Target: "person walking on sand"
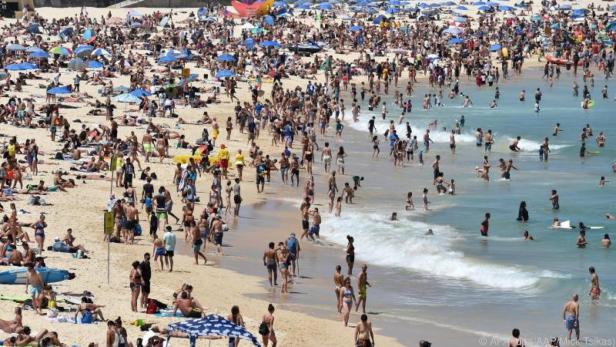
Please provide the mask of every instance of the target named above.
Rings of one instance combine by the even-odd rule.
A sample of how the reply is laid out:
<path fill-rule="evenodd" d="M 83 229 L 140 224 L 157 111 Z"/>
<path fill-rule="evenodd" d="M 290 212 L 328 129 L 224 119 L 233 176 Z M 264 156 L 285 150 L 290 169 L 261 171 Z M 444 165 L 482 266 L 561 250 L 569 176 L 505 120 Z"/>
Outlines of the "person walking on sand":
<path fill-rule="evenodd" d="M 341 290 L 344 286 L 344 277 L 341 272 L 341 266 L 337 264 L 334 275 L 335 292 L 337 303 L 336 308 L 337 306 L 338 313 L 341 313 L 341 298 L 340 294 Z"/>
<path fill-rule="evenodd" d="M 589 295 L 593 301 L 598 301 L 600 297 L 601 291 L 599 283 L 599 278 L 594 267 L 592 266 L 588 268 L 591 275 L 591 287 L 589 293 Z"/>
<path fill-rule="evenodd" d="M 373 347 L 375 344 L 374 334 L 372 329 L 372 325 L 368 318 L 366 314 L 362 314 L 359 322 L 356 326 L 354 339 L 355 341 L 355 345 L 359 347 Z"/>
<path fill-rule="evenodd" d="M 580 336 L 579 318 L 580 310 L 578 302 L 579 298 L 578 294 L 574 294 L 570 300 L 564 306 L 563 312 L 562 314 L 565 326 L 568 332 L 568 340 L 571 340 L 571 336 L 574 329 L 577 337 L 576 338 L 579 342 Z"/>
<path fill-rule="evenodd" d="M 353 271 L 355 256 L 354 238 L 352 236 L 348 235 L 347 236 L 347 240 L 348 242 L 346 250 L 346 260 L 348 268 L 348 276 L 351 276 Z"/>
<path fill-rule="evenodd" d="M 268 279 L 271 287 L 273 288 L 277 283 L 277 267 L 276 258 L 275 243 L 273 242 L 269 242 L 268 249 L 264 252 L 263 259 L 263 265 L 267 268 L 268 274 Z"/>
<path fill-rule="evenodd" d="M 365 310 L 367 297 L 367 287 L 371 287 L 371 285 L 368 281 L 367 276 L 367 266 L 365 263 L 362 267 L 362 271 L 358 278 L 358 300 L 356 304 L 356 313 L 358 310 L 361 303 L 362 307 L 362 313 L 366 314 Z"/>
<path fill-rule="evenodd" d="M 344 286 L 340 292 L 340 301 L 339 312 L 342 312 L 343 307 L 344 309 L 343 315 L 344 327 L 348 326 L 349 317 L 353 306 L 353 303 L 357 301 L 356 298 L 353 287 L 352 288 L 350 276 L 345 279 Z"/>
<path fill-rule="evenodd" d="M 165 232 L 163 235 L 163 239 L 165 252 L 164 257 L 165 263 L 169 269 L 169 272 L 172 272 L 173 270 L 174 261 L 173 260 L 176 243 L 176 235 L 174 234 L 171 226 L 167 225 L 165 228 Z M 162 265 L 161 268 L 162 270 Z"/>

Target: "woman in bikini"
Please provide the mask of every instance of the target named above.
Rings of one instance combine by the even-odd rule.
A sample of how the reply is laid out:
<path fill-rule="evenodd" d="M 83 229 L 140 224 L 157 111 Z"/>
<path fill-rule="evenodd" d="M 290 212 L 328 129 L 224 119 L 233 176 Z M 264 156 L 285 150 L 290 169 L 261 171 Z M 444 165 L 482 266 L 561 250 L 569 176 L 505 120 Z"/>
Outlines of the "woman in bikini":
<path fill-rule="evenodd" d="M 132 264 L 132 268 L 129 277 L 129 286 L 131 290 L 131 309 L 133 312 L 137 312 L 137 305 L 138 299 L 143 281 L 141 273 L 139 266 L 140 265 L 139 261 L 134 261 Z"/>
<path fill-rule="evenodd" d="M 343 316 L 343 319 L 345 327 L 348 326 L 348 323 L 351 310 L 356 299 L 353 288 L 351 284 L 351 280 L 349 276 L 345 279 L 344 286 L 340 292 L 340 302 L 339 311 L 342 311 L 343 306 L 345 309 Z"/>
<path fill-rule="evenodd" d="M 268 313 L 262 317 L 262 322 L 259 327 L 259 332 L 262 337 L 264 347 L 267 347 L 270 341 L 272 342 L 272 347 L 276 347 L 277 343 L 277 339 L 273 328 L 275 319 L 273 315 L 275 309 L 273 305 L 269 303 L 268 309 Z"/>

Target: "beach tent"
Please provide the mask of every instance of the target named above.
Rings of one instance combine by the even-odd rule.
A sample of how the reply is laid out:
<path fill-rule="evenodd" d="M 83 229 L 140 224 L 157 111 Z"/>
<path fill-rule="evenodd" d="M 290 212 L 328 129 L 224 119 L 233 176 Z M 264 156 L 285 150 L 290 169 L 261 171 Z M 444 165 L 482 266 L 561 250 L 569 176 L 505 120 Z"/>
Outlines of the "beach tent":
<path fill-rule="evenodd" d="M 37 69 L 37 66 L 34 64 L 26 62 L 15 64 L 10 64 L 5 66 L 4 69 L 11 71 L 19 71 L 32 70 Z"/>
<path fill-rule="evenodd" d="M 57 95 L 60 94 L 69 94 L 72 92 L 70 87 L 66 86 L 57 86 L 59 87 L 54 87 L 47 90 L 47 94 Z"/>
<path fill-rule="evenodd" d="M 68 62 L 68 68 L 72 70 L 81 70 L 85 68 L 86 68 L 86 64 L 84 60 L 79 58 L 74 58 Z"/>
<path fill-rule="evenodd" d="M 18 44 L 8 44 L 6 47 L 7 50 L 10 51 L 22 51 L 26 50 L 26 47 L 23 46 Z"/>
<path fill-rule="evenodd" d="M 42 32 L 38 23 L 31 23 L 26 29 L 28 33 L 33 34 L 42 34 Z"/>
<path fill-rule="evenodd" d="M 121 103 L 137 103 L 142 102 L 140 98 L 130 93 L 125 93 L 117 96 L 112 99 L 115 101 Z"/>
<path fill-rule="evenodd" d="M 189 338 L 191 347 L 196 346 L 196 339 L 199 337 L 234 337 L 248 341 L 254 346 L 259 347 L 261 346 L 256 336 L 251 333 L 244 327 L 237 325 L 218 315 L 211 314 L 205 317 L 196 319 L 192 319 L 174 323 L 168 325 L 167 330 L 170 332 L 177 332 L 186 334 Z"/>
<path fill-rule="evenodd" d="M 217 59 L 220 62 L 233 62 L 237 59 L 232 55 L 228 54 L 222 54 L 218 56 Z"/>
<path fill-rule="evenodd" d="M 225 69 L 221 69 L 223 70 L 219 70 L 216 74 L 215 77 L 219 79 L 231 77 L 235 76 L 235 74 L 233 71 Z"/>

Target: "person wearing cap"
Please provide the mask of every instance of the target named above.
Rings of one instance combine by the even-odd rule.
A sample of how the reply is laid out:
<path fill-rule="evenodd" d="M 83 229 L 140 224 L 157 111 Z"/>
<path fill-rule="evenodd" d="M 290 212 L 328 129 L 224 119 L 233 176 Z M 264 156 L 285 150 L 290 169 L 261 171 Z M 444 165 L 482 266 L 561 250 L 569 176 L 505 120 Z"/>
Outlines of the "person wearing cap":
<path fill-rule="evenodd" d="M 291 233 L 287 241 L 287 248 L 289 252 L 289 257 L 291 268 L 291 272 L 293 277 L 297 276 L 296 275 L 296 266 L 297 260 L 299 257 L 299 253 L 301 249 L 299 242 L 299 241 L 296 237 L 295 233 Z"/>

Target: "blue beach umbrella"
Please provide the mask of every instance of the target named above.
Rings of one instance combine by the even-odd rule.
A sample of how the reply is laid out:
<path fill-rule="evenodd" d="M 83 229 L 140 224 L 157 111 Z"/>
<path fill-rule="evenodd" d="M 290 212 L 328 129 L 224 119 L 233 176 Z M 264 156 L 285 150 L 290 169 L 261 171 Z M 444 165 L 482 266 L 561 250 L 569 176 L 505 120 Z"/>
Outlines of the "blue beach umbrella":
<path fill-rule="evenodd" d="M 457 38 L 452 38 L 448 40 L 448 44 L 460 44 L 464 43 L 464 40 L 460 38 L 455 37 Z"/>
<path fill-rule="evenodd" d="M 82 39 L 85 41 L 89 41 L 94 38 L 96 37 L 96 36 L 95 32 L 91 29 L 87 28 L 82 35 Z"/>
<path fill-rule="evenodd" d="M 499 44 L 492 44 L 489 48 L 489 49 L 491 52 L 495 52 L 501 49 L 503 47 Z"/>
<path fill-rule="evenodd" d="M 42 32 L 38 23 L 31 23 L 26 29 L 28 33 L 35 34 L 42 34 Z"/>
<path fill-rule="evenodd" d="M 244 45 L 250 50 L 254 49 L 255 43 L 254 44 L 254 39 L 250 38 L 248 38 L 244 41 Z"/>
<path fill-rule="evenodd" d="M 457 6 L 456 9 L 461 11 L 465 11 L 469 9 L 468 8 L 464 6 L 460 5 L 461 6 Z"/>
<path fill-rule="evenodd" d="M 75 55 L 80 57 L 90 55 L 93 50 L 95 49 L 93 46 L 89 45 L 80 45 L 74 50 Z"/>
<path fill-rule="evenodd" d="M 196 339 L 199 337 L 232 337 L 245 340 L 247 341 L 256 347 L 261 347 L 258 338 L 243 327 L 235 324 L 218 315 L 212 314 L 202 318 L 186 320 L 174 323 L 168 325 L 167 329 L 171 332 L 178 332 L 188 335 L 190 342 L 190 347 L 194 347 L 196 344 Z"/>
<path fill-rule="evenodd" d="M 387 13 L 392 14 L 399 13 L 400 11 L 400 9 L 396 7 L 391 7 L 386 10 Z"/>
<path fill-rule="evenodd" d="M 91 56 L 93 56 L 97 57 L 103 55 L 107 56 L 111 56 L 111 53 L 105 49 L 101 48 L 97 48 L 92 51 Z"/>
<path fill-rule="evenodd" d="M 6 46 L 6 50 L 11 51 L 25 51 L 26 49 L 27 48 L 19 44 L 9 44 Z"/>
<path fill-rule="evenodd" d="M 217 59 L 220 62 L 233 62 L 237 59 L 232 55 L 228 54 L 222 54 L 218 56 Z"/>
<path fill-rule="evenodd" d="M 302 9 L 305 10 L 310 9 L 311 5 L 312 4 L 306 3 L 302 3 L 296 6 L 298 9 Z"/>
<path fill-rule="evenodd" d="M 272 26 L 274 25 L 274 18 L 272 16 L 268 15 L 267 15 L 263 18 L 263 22 L 267 25 Z"/>
<path fill-rule="evenodd" d="M 34 46 L 31 46 L 27 48 L 26 49 L 25 51 L 28 53 L 39 52 L 45 52 L 44 50 L 38 47 Z"/>
<path fill-rule="evenodd" d="M 225 69 L 221 70 L 220 70 L 216 73 L 215 77 L 219 79 L 232 77 L 236 75 L 235 74 L 233 71 Z"/>
<path fill-rule="evenodd" d="M 48 58 L 49 56 L 50 55 L 46 52 L 42 50 L 38 51 L 35 51 L 30 53 L 29 56 L 31 58 Z"/>
<path fill-rule="evenodd" d="M 65 40 L 73 36 L 74 35 L 74 31 L 73 27 L 65 27 L 60 31 L 58 35 L 63 39 Z"/>
<path fill-rule="evenodd" d="M 373 24 L 380 24 L 385 18 L 385 16 L 384 15 L 380 15 L 378 16 L 373 20 Z"/>
<path fill-rule="evenodd" d="M 37 65 L 28 62 L 24 62 L 22 63 L 14 64 L 10 64 L 5 66 L 5 69 L 11 71 L 20 71 L 33 70 L 37 69 Z"/>
<path fill-rule="evenodd" d="M 104 67 L 103 63 L 94 60 L 90 60 L 85 63 L 87 69 L 100 69 Z"/>
<path fill-rule="evenodd" d="M 323 2 L 325 3 L 320 3 L 318 7 L 322 10 L 328 10 L 326 11 L 332 10 L 332 4 L 327 2 Z"/>
<path fill-rule="evenodd" d="M 169 53 L 159 58 L 158 63 L 161 64 L 166 64 L 173 63 L 177 61 L 177 58 L 171 53 Z"/>
<path fill-rule="evenodd" d="M 498 8 L 499 11 L 510 11 L 514 10 L 514 8 L 510 6 L 506 5 L 499 5 Z"/>
<path fill-rule="evenodd" d="M 480 11 L 487 11 L 491 9 L 493 7 L 485 5 L 483 6 L 479 6 L 477 9 Z"/>
<path fill-rule="evenodd" d="M 57 95 L 62 94 L 69 94 L 72 92 L 69 86 L 59 86 L 58 87 L 54 87 L 50 89 L 47 90 L 47 94 Z"/>

